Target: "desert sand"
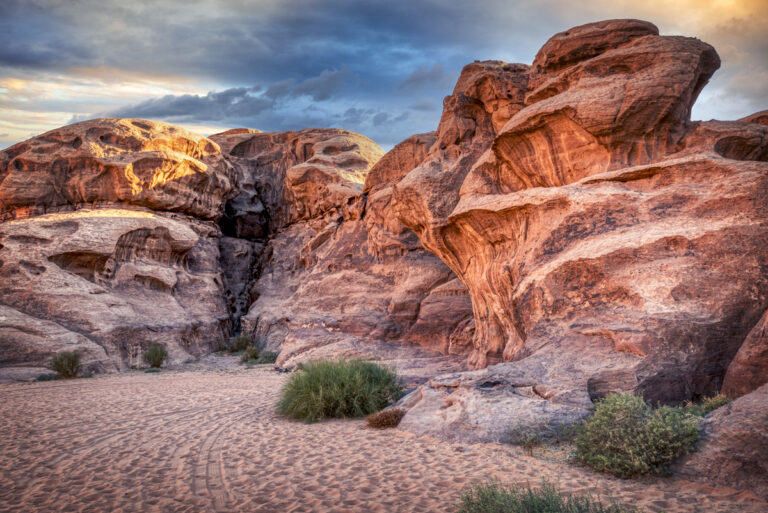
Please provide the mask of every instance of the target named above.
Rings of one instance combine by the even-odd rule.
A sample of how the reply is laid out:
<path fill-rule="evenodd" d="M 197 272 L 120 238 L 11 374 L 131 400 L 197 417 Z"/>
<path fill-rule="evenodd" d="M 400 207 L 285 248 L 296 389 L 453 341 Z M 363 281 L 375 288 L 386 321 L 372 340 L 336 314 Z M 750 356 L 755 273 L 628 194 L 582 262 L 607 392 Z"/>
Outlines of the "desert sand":
<path fill-rule="evenodd" d="M 394 430 L 378 431 L 366 427 L 364 420 L 338 420 L 309 425 L 279 417 L 275 407 L 281 387 L 289 377 L 266 366 L 232 369 L 222 366 L 148 374 L 140 372 L 64 381 L 0 385 L 0 511 L 9 512 L 451 512 L 462 487 L 473 481 L 495 478 L 505 483 L 538 483 L 544 477 L 567 491 L 609 492 L 619 502 L 667 512 L 765 512 L 768 506 L 748 492 L 711 487 L 673 479 L 618 480 L 571 466 L 528 457 L 517 447 L 495 444 L 458 445 Z"/>

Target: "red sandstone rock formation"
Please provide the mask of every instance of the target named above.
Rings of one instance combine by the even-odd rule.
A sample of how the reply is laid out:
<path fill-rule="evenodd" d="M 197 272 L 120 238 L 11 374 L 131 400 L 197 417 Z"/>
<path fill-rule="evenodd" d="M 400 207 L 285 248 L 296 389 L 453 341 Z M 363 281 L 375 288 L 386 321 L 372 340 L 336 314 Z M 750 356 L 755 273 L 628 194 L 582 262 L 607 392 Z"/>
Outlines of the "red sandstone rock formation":
<path fill-rule="evenodd" d="M 19 218 L 73 208 L 111 205 L 138 206 L 160 211 L 178 212 L 205 219 L 218 218 L 224 199 L 232 188 L 233 169 L 222 157 L 220 149 L 210 140 L 170 124 L 128 119 L 98 119 L 62 127 L 0 151 L 0 220 Z"/>
<path fill-rule="evenodd" d="M 713 48 L 693 38 L 660 36 L 653 24 L 632 20 L 614 20 L 577 27 L 550 38 L 530 65 L 479 61 L 464 67 L 436 132 L 409 137 L 382 158 L 380 148 L 362 136 L 334 128 L 267 134 L 247 129 L 230 130 L 207 139 L 169 125 L 138 120 L 96 120 L 65 127 L 0 152 L 0 282 L 0 363 L 40 367 L 54 351 L 77 348 L 94 370 L 125 368 L 135 349 L 156 341 L 168 345 L 175 360 L 210 350 L 217 335 L 240 328 L 263 337 L 269 349 L 281 349 L 280 364 L 289 366 L 308 358 L 348 356 L 412 360 L 407 372 L 424 375 L 457 370 L 458 357 L 430 358 L 438 366 L 425 369 L 413 357 L 471 353 L 470 364 L 479 370 L 438 376 L 402 400 L 409 410 L 400 427 L 453 440 L 498 440 L 512 424 L 568 423 L 583 417 L 594 400 L 614 391 L 641 391 L 650 399 L 674 402 L 721 390 L 754 401 L 754 389 L 767 381 L 765 319 L 768 303 L 768 133 L 765 111 L 735 122 L 691 122 L 690 107 L 720 62 Z"/>
<path fill-rule="evenodd" d="M 225 134 L 213 135 L 239 171 L 240 194 L 227 205 L 226 211 L 234 229 L 224 241 L 239 237 L 241 245 L 245 226 L 252 226 L 253 212 L 264 216 L 262 233 L 251 241 L 264 255 L 253 261 L 257 276 L 247 290 L 248 306 L 241 319 L 243 329 L 267 339 L 268 347 L 282 351 L 278 363 L 287 367 L 308 358 L 348 356 L 394 359 L 417 356 L 434 356 L 448 352 L 451 341 L 462 340 L 464 345 L 454 343 L 454 353 L 466 352 L 466 326 L 457 327 L 470 316 L 471 308 L 466 292 L 440 260 L 422 249 L 417 238 L 394 218 L 385 221 L 389 183 L 417 165 L 426 153 L 429 135 L 421 136 L 414 145 L 403 144 L 374 166 L 383 153 L 373 142 L 357 134 L 336 129 L 315 129 L 273 134 Z"/>
<path fill-rule="evenodd" d="M 707 416 L 702 425 L 702 438 L 696 450 L 677 465 L 676 473 L 682 477 L 708 482 L 715 486 L 727 486 L 748 490 L 763 498 L 768 500 L 768 428 L 768 385 L 764 385 L 754 391 L 716 410 Z"/>
<path fill-rule="evenodd" d="M 174 362 L 210 351 L 217 337 L 227 333 L 229 320 L 220 277 L 217 225 L 206 219 L 216 219 L 233 187 L 234 169 L 223 157 L 217 145 L 210 140 L 171 125 L 140 120 L 99 119 L 62 127 L 0 152 L 0 215 L 5 221 L 0 226 L 0 361 L 39 372 L 57 351 L 79 349 L 87 370 L 109 371 L 137 364 L 140 351 L 154 341 L 166 345 Z"/>
<path fill-rule="evenodd" d="M 413 408 L 400 425 L 418 432 L 458 439 L 498 439 L 511 420 L 537 411 L 554 422 L 573 420 L 593 399 L 618 390 L 642 391 L 649 399 L 674 402 L 719 391 L 728 366 L 744 343 L 743 353 L 733 365 L 763 353 L 765 342 L 755 327 L 768 306 L 768 128 L 755 122 L 761 115 L 737 122 L 690 122 L 691 105 L 720 62 L 714 48 L 693 38 L 661 36 L 652 24 L 633 20 L 614 20 L 577 27 L 550 38 L 530 66 L 493 61 L 472 63 L 464 69 L 452 95 L 447 98 L 436 141 L 425 160 L 393 186 L 391 207 L 404 225 L 416 231 L 424 247 L 441 257 L 467 287 L 472 298 L 476 328 L 471 364 L 478 368 L 505 360 L 484 370 L 434 380 L 406 400 Z M 758 363 L 760 378 L 750 379 L 742 394 L 765 379 L 765 363 Z M 506 412 L 500 418 L 489 410 Z M 736 366 L 732 374 L 744 376 Z"/>

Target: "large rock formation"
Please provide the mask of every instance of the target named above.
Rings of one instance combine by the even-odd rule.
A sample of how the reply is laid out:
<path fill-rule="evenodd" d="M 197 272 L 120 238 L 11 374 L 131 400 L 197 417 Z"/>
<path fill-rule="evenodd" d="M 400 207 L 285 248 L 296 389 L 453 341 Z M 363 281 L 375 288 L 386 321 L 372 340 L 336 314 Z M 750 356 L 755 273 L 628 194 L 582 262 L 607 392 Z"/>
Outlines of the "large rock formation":
<path fill-rule="evenodd" d="M 690 122 L 691 104 L 720 63 L 714 48 L 694 38 L 660 36 L 653 24 L 632 20 L 615 20 L 581 26 L 553 36 L 540 50 L 531 67 L 494 61 L 473 63 L 464 68 L 452 96 L 447 97 L 435 144 L 424 161 L 394 185 L 392 207 L 399 219 L 454 271 L 472 296 L 476 328 L 470 364 L 482 371 L 432 380 L 404 402 L 413 407 L 402 423 L 408 429 L 460 439 L 499 439 L 513 418 L 525 420 L 533 409 L 554 423 L 574 420 L 595 399 L 615 390 L 640 391 L 650 400 L 673 402 L 718 392 L 729 364 L 768 306 L 768 128 L 751 120 L 736 122 Z M 760 351 L 765 342 L 758 333 L 750 338 L 746 358 Z M 505 411 L 502 421 L 493 411 Z"/>
<path fill-rule="evenodd" d="M 229 321 L 220 274 L 217 218 L 234 185 L 235 172 L 212 141 L 171 125 L 140 120 L 101 119 L 71 125 L 45 134 L 0 152 L 0 216 L 7 221 L 0 225 L 0 361 L 38 372 L 58 350 L 80 350 L 87 370 L 108 371 L 136 364 L 142 350 L 155 341 L 168 347 L 172 361 L 209 352 L 217 338 L 229 332 Z"/>
<path fill-rule="evenodd" d="M 587 414 L 592 401 L 614 391 L 638 391 L 653 401 L 676 402 L 722 391 L 755 399 L 754 390 L 768 380 L 766 321 L 768 290 L 768 123 L 765 111 L 735 122 L 690 122 L 691 105 L 720 63 L 714 48 L 693 38 L 659 36 L 655 26 L 637 20 L 614 20 L 577 27 L 550 38 L 530 65 L 488 61 L 466 65 L 445 107 L 437 132 L 411 136 L 385 155 L 370 139 L 336 128 L 267 134 L 239 128 L 206 139 L 166 124 L 135 120 L 96 120 L 62 128 L 0 152 L 0 348 L 0 363 L 40 367 L 57 351 L 76 347 L 97 371 L 123 368 L 151 341 L 166 344 L 175 360 L 210 350 L 217 337 L 241 331 L 257 334 L 267 348 L 280 350 L 279 365 L 289 367 L 308 358 L 354 356 L 393 360 L 408 378 L 435 376 L 401 401 L 408 411 L 400 427 L 456 440 L 499 440 L 512 425 L 568 424 Z"/>
<path fill-rule="evenodd" d="M 360 135 L 337 129 L 315 129 L 274 134 L 228 133 L 211 136 L 219 143 L 239 172 L 240 193 L 226 205 L 224 241 L 239 240 L 238 245 L 252 246 L 250 267 L 252 284 L 236 286 L 249 305 L 239 321 L 244 331 L 258 334 L 270 349 L 280 350 L 279 365 L 288 366 L 313 357 L 352 356 L 393 360 L 418 357 L 433 357 L 449 352 L 450 340 L 464 339 L 453 352 L 463 353 L 466 349 L 465 323 L 471 316 L 471 306 L 465 289 L 441 261 L 421 247 L 416 237 L 395 220 L 393 225 L 384 221 L 389 183 L 417 165 L 425 155 L 429 137 L 402 144 L 381 161 L 381 148 Z M 441 359 L 440 364 L 459 363 L 459 359 Z"/>
<path fill-rule="evenodd" d="M 100 119 L 63 127 L 0 152 L 0 260 L 0 363 L 15 366 L 15 376 L 39 374 L 55 352 L 78 349 L 89 371 L 110 371 L 137 364 L 142 350 L 155 341 L 168 347 L 175 362 L 213 350 L 219 338 L 241 330 L 259 335 L 271 349 L 281 350 L 280 365 L 290 366 L 305 358 L 346 355 L 397 360 L 406 373 L 421 375 L 461 369 L 463 357 L 440 358 L 454 341 L 453 353 L 465 353 L 471 336 L 471 305 L 465 289 L 439 259 L 422 248 L 415 236 L 395 220 L 391 226 L 376 226 L 386 207 L 387 185 L 417 165 L 426 153 L 427 139 L 400 156 L 397 164 L 380 166 L 370 174 L 376 198 L 366 218 L 368 191 L 362 192 L 368 173 L 384 152 L 364 136 L 333 128 L 266 134 L 247 129 L 232 130 L 207 139 L 167 124 L 138 120 Z"/>

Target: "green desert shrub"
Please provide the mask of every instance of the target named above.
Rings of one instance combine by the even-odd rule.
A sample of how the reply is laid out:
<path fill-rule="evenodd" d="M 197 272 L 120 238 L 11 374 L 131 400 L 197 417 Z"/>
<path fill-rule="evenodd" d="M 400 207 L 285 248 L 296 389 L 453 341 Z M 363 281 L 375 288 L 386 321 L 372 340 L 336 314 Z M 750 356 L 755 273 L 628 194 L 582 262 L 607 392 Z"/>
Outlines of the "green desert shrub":
<path fill-rule="evenodd" d="M 254 363 L 259 364 L 272 364 L 276 362 L 279 353 L 268 351 L 261 351 L 258 357 Z"/>
<path fill-rule="evenodd" d="M 241 357 L 241 363 L 245 363 L 251 360 L 257 360 L 260 355 L 260 351 L 257 347 L 253 346 L 248 346 L 244 351 Z"/>
<path fill-rule="evenodd" d="M 517 425 L 508 429 L 505 434 L 505 442 L 522 447 L 523 447 L 527 454 L 532 454 L 533 448 L 540 446 L 543 442 L 545 437 L 541 427 L 537 426 Z"/>
<path fill-rule="evenodd" d="M 219 351 L 225 351 L 231 353 L 238 353 L 247 349 L 248 347 L 257 345 L 257 340 L 251 335 L 242 333 L 234 337 L 224 338 L 218 340 Z"/>
<path fill-rule="evenodd" d="M 701 417 L 705 416 L 709 413 L 729 403 L 732 400 L 723 394 L 717 394 L 716 396 L 702 398 L 699 401 L 686 403 L 685 410 L 689 413 Z"/>
<path fill-rule="evenodd" d="M 380 429 L 394 428 L 400 423 L 406 412 L 400 408 L 393 408 L 370 414 L 365 418 L 368 426 L 373 428 Z"/>
<path fill-rule="evenodd" d="M 624 507 L 612 502 L 605 504 L 588 494 L 564 494 L 546 481 L 538 489 L 516 486 L 506 487 L 494 481 L 483 483 L 476 483 L 469 486 L 460 497 L 457 513 L 640 513 L 635 507 Z"/>
<path fill-rule="evenodd" d="M 641 396 L 625 393 L 610 395 L 596 405 L 594 414 L 584 422 L 575 440 L 577 461 L 599 471 L 608 473 L 624 478 L 640 475 L 661 473 L 680 456 L 691 451 L 698 439 L 698 419 L 679 407 L 663 406 L 655 409 L 646 404 Z"/>
<path fill-rule="evenodd" d="M 292 418 L 313 422 L 328 418 L 362 417 L 382 409 L 402 396 L 402 387 L 395 373 L 387 367 L 359 360 L 342 360 L 334 361 L 322 360 L 306 364 L 292 375 L 283 389 L 279 407 L 281 413 Z"/>
<path fill-rule="evenodd" d="M 81 355 L 76 351 L 71 352 L 65 351 L 54 355 L 52 362 L 52 369 L 62 378 L 68 379 L 77 377 L 81 370 Z"/>
<path fill-rule="evenodd" d="M 157 343 L 153 343 L 147 350 L 144 354 L 144 360 L 150 367 L 159 369 L 167 358 L 168 357 L 168 353 L 164 346 Z"/>

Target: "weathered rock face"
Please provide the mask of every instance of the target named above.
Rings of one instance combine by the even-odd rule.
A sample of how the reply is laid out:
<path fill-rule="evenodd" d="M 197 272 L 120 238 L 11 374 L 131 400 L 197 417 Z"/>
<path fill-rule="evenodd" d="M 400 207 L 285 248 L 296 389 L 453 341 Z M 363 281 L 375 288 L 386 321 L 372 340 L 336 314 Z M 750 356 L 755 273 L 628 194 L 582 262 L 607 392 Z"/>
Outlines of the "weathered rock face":
<path fill-rule="evenodd" d="M 0 331 L 3 343 L 0 350 L 4 363 L 39 367 L 64 346 L 82 348 L 84 363 L 94 371 L 106 371 L 137 363 L 138 353 L 153 342 L 165 344 L 173 361 L 209 352 L 218 335 L 226 333 L 229 320 L 224 302 L 219 268 L 217 227 L 184 217 L 177 218 L 146 211 L 107 209 L 84 209 L 73 212 L 44 215 L 0 223 L 0 300 L 6 313 L 0 317 Z"/>
<path fill-rule="evenodd" d="M 680 476 L 711 483 L 716 486 L 726 486 L 750 490 L 760 497 L 768 500 L 768 428 L 768 385 L 764 385 L 756 390 L 716 410 L 707 416 L 702 425 L 703 436 L 696 451 L 678 464 L 676 473 Z"/>
<path fill-rule="evenodd" d="M 653 24 L 631 20 L 617 20 L 581 26 L 554 36 L 544 45 L 531 66 L 490 61 L 470 64 L 464 69 L 451 97 L 447 97 L 435 144 L 424 161 L 393 186 L 391 208 L 403 224 L 416 232 L 425 247 L 439 256 L 467 287 L 472 298 L 476 328 L 470 364 L 478 368 L 504 360 L 471 378 L 454 378 L 424 388 L 402 425 L 414 430 L 458 438 L 499 438 L 504 427 L 482 413 L 492 403 L 511 417 L 526 417 L 531 400 L 546 401 L 552 422 L 567 420 L 573 411 L 614 390 L 641 391 L 651 400 L 674 402 L 719 392 L 727 367 L 768 306 L 768 128 L 754 122 L 690 122 L 691 104 L 720 62 L 712 47 L 693 38 L 659 36 Z M 763 348 L 763 340 L 748 345 Z"/>
<path fill-rule="evenodd" d="M 751 330 L 728 367 L 721 392 L 733 398 L 746 394 L 768 382 L 768 311 L 767 311 Z"/>
<path fill-rule="evenodd" d="M 469 338 L 465 333 L 472 308 L 465 290 L 442 261 L 419 246 L 418 239 L 395 218 L 385 219 L 390 183 L 418 164 L 430 143 L 430 135 L 400 144 L 382 163 L 374 165 L 383 153 L 373 142 L 357 134 L 331 128 L 272 134 L 229 133 L 211 136 L 226 152 L 239 171 L 240 194 L 227 204 L 225 221 L 235 227 L 253 225 L 241 220 L 257 213 L 264 218 L 259 236 L 236 227 L 230 235 L 266 246 L 247 287 L 248 312 L 239 321 L 244 331 L 258 333 L 271 349 L 280 349 L 279 365 L 288 366 L 313 357 L 360 356 L 392 360 L 448 354 L 451 341 L 462 340 L 454 344 L 453 353 L 464 353 Z M 460 359 L 445 359 L 447 370 L 459 368 Z"/>
<path fill-rule="evenodd" d="M 173 362 L 210 351 L 215 340 L 229 331 L 229 317 L 225 302 L 219 258 L 219 228 L 210 220 L 221 216 L 223 202 L 234 186 L 235 172 L 212 141 L 167 124 L 138 120 L 97 119 L 55 130 L 0 152 L 0 215 L 5 219 L 0 228 L 0 362 L 40 370 L 58 350 L 80 350 L 87 371 L 110 371 L 139 363 L 140 352 L 154 341 L 167 346 Z"/>
<path fill-rule="evenodd" d="M 220 149 L 211 140 L 166 123 L 126 119 L 97 119 L 63 127 L 46 133 L 0 152 L 0 220 L 18 218 L 80 207 L 94 207 L 108 205 L 133 205 L 160 211 L 178 212 L 205 219 L 220 217 L 220 206 L 231 189 L 234 170 L 222 157 Z"/>
<path fill-rule="evenodd" d="M 0 262 L 0 335 L 0 361 L 39 373 L 55 352 L 69 348 L 80 350 L 88 370 L 107 371 L 138 363 L 139 352 L 153 342 L 165 344 L 176 361 L 211 350 L 219 337 L 242 330 L 263 336 L 271 349 L 280 349 L 283 366 L 311 357 L 351 355 L 399 360 L 406 374 L 459 370 L 463 357 L 433 358 L 441 355 L 466 353 L 472 335 L 471 305 L 465 288 L 439 259 L 422 248 L 414 234 L 387 212 L 392 184 L 423 159 L 435 136 L 426 134 L 398 147 L 373 173 L 366 194 L 362 189 L 368 173 L 383 153 L 375 143 L 357 134 L 331 128 L 269 134 L 238 128 L 207 139 L 166 124 L 139 120 L 100 119 L 64 127 L 0 152 Z M 412 358 L 430 357 L 428 370 L 419 370 Z M 376 195 L 367 215 L 365 206 L 369 195 Z"/>

